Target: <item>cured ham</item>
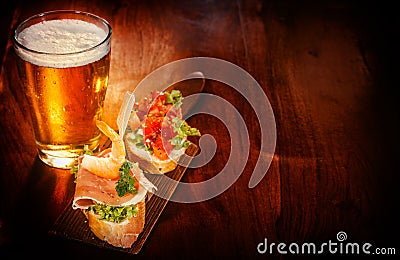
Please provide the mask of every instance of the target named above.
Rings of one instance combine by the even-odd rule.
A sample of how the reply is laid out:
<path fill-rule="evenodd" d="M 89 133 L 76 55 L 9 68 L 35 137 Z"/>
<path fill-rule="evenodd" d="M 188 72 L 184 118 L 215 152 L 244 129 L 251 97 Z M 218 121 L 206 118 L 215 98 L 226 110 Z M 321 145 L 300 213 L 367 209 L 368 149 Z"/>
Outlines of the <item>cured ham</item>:
<path fill-rule="evenodd" d="M 184 153 L 190 142 L 187 138 L 189 136 L 199 136 L 201 135 L 199 130 L 188 125 L 186 121 L 182 119 L 182 112 L 181 107 L 183 98 L 181 92 L 177 90 L 173 90 L 170 92 L 164 92 L 156 91 L 152 92 L 150 96 L 144 98 L 135 103 L 128 123 L 129 127 L 125 136 L 124 140 L 127 150 L 127 155 L 130 160 L 138 162 L 141 168 L 149 173 L 156 174 L 163 174 L 171 171 L 175 169 L 179 159 Z"/>
<path fill-rule="evenodd" d="M 142 170 L 137 163 L 133 163 L 125 159 L 125 148 L 124 143 L 120 135 L 104 122 L 97 120 L 96 125 L 112 142 L 112 147 L 97 154 L 86 154 L 79 157 L 76 177 L 75 181 L 76 185 L 72 208 L 76 210 L 81 210 L 88 220 L 88 224 L 92 232 L 100 239 L 105 241 L 114 246 L 126 248 L 130 247 L 136 240 L 138 236 L 143 230 L 145 221 L 145 207 L 147 191 L 155 191 L 156 187 L 149 181 L 145 177 Z"/>
<path fill-rule="evenodd" d="M 117 179 L 108 179 L 100 177 L 92 173 L 83 167 L 79 167 L 77 176 L 75 180 L 76 184 L 74 197 L 72 205 L 73 209 L 86 209 L 96 204 L 104 204 L 112 206 L 120 206 L 133 205 L 143 200 L 148 190 L 152 192 L 156 189 L 154 185 L 145 178 L 142 171 L 137 167 L 132 167 L 131 171 L 136 181 L 135 184 L 135 188 L 138 192 L 137 194 L 127 193 L 120 198 L 115 188 L 116 187 Z M 112 150 L 108 149 L 97 155 L 98 157 L 107 157 Z"/>

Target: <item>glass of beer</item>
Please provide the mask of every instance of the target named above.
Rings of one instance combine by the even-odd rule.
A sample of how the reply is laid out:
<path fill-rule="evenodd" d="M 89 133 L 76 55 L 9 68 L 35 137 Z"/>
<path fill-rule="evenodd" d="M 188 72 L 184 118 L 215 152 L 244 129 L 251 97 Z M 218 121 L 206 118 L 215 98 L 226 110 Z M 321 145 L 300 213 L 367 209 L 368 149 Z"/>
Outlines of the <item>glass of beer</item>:
<path fill-rule="evenodd" d="M 110 63 L 111 39 L 112 30 L 108 22 L 102 18 L 89 13 L 72 10 L 56 10 L 35 15 L 22 22 L 15 30 L 13 36 L 14 48 L 18 58 L 17 62 L 19 74 L 29 105 L 38 151 L 39 158 L 48 165 L 59 168 L 68 169 L 77 164 L 77 158 L 87 150 L 95 150 L 99 145 L 100 133 L 96 125 L 96 119 L 101 120 L 108 82 Z"/>

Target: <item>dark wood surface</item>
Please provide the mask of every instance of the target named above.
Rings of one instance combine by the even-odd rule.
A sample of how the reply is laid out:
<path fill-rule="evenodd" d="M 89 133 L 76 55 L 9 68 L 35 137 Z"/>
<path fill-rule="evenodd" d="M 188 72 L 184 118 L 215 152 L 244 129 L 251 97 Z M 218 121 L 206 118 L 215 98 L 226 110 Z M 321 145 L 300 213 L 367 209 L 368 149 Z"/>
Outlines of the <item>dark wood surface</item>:
<path fill-rule="evenodd" d="M 203 92 L 218 95 L 235 106 L 245 120 L 250 137 L 250 152 L 244 171 L 236 182 L 221 195 L 203 202 L 189 204 L 169 202 L 137 258 L 163 257 L 202 258 L 228 257 L 233 258 L 268 257 L 257 252 L 257 245 L 267 237 L 269 243 L 312 242 L 320 244 L 329 240 L 336 241 L 338 231 L 346 232 L 348 242 L 371 243 L 374 247 L 395 248 L 399 254 L 398 227 L 399 218 L 398 169 L 399 100 L 397 79 L 398 71 L 395 36 L 398 31 L 395 21 L 398 15 L 394 7 L 384 1 L 375 4 L 347 1 L 118 1 L 9 1 L 1 11 L 0 139 L 0 258 L 6 255 L 28 257 L 42 256 L 59 257 L 133 258 L 126 254 L 47 235 L 49 230 L 75 192 L 70 172 L 47 167 L 37 157 L 29 112 L 18 77 L 10 37 L 12 29 L 22 20 L 34 14 L 55 9 L 75 9 L 94 13 L 107 19 L 113 28 L 111 71 L 105 107 L 105 120 L 113 125 L 124 92 L 132 89 L 148 74 L 162 65 L 183 58 L 202 56 L 219 58 L 240 66 L 256 79 L 269 99 L 274 113 L 277 129 L 276 149 L 271 165 L 262 181 L 253 190 L 247 187 L 260 152 L 260 130 L 257 117 L 249 103 L 229 87 L 215 81 L 207 81 Z M 210 162 L 202 167 L 187 169 L 182 182 L 201 182 L 214 176 L 224 167 L 230 154 L 230 139 L 226 127 L 215 117 L 200 114 L 188 119 L 190 124 L 213 136 L 217 143 L 217 152 Z M 274 253 L 278 259 L 291 256 Z"/>

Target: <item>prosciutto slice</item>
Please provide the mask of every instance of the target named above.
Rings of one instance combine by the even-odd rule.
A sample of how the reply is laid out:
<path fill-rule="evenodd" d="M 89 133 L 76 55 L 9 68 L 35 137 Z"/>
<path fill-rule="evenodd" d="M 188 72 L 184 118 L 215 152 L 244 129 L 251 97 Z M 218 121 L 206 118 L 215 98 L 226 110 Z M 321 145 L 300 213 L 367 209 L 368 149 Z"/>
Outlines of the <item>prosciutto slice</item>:
<path fill-rule="evenodd" d="M 96 204 L 104 204 L 112 206 L 123 206 L 134 205 L 143 200 L 146 195 L 148 190 L 153 192 L 157 189 L 152 183 L 145 178 L 141 169 L 134 163 L 131 171 L 132 171 L 137 182 L 136 181 L 135 187 L 138 192 L 137 194 L 126 193 L 126 194 L 120 198 L 115 189 L 118 179 L 106 179 L 98 176 L 92 173 L 83 167 L 79 167 L 76 182 L 75 192 L 72 207 L 75 209 L 85 209 Z"/>

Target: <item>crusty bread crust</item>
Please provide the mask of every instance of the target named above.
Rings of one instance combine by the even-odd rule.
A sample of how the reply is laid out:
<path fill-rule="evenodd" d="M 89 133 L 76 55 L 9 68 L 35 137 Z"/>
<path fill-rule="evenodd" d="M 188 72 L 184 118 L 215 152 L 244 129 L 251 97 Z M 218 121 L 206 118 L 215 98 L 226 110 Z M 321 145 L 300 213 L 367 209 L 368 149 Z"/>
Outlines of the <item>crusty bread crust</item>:
<path fill-rule="evenodd" d="M 84 211 L 86 217 L 87 217 L 89 226 L 93 233 L 100 239 L 105 241 L 114 246 L 119 247 L 126 248 L 130 248 L 135 241 L 136 241 L 138 236 L 143 230 L 145 222 L 145 200 L 137 204 L 139 208 L 138 213 L 136 217 L 132 217 L 120 223 L 116 223 L 100 219 L 93 211 Z"/>
<path fill-rule="evenodd" d="M 145 171 L 149 173 L 156 174 L 163 174 L 169 172 L 173 170 L 177 167 L 178 161 L 182 154 L 184 154 L 186 149 L 184 148 L 179 150 L 175 150 L 170 154 L 170 158 L 165 160 L 161 160 L 152 155 L 148 152 L 143 149 L 138 148 L 135 144 L 129 141 L 128 142 L 129 138 L 133 138 L 132 134 L 128 133 L 125 138 L 125 145 L 127 154 L 127 158 L 131 161 L 138 162 L 141 168 Z"/>

